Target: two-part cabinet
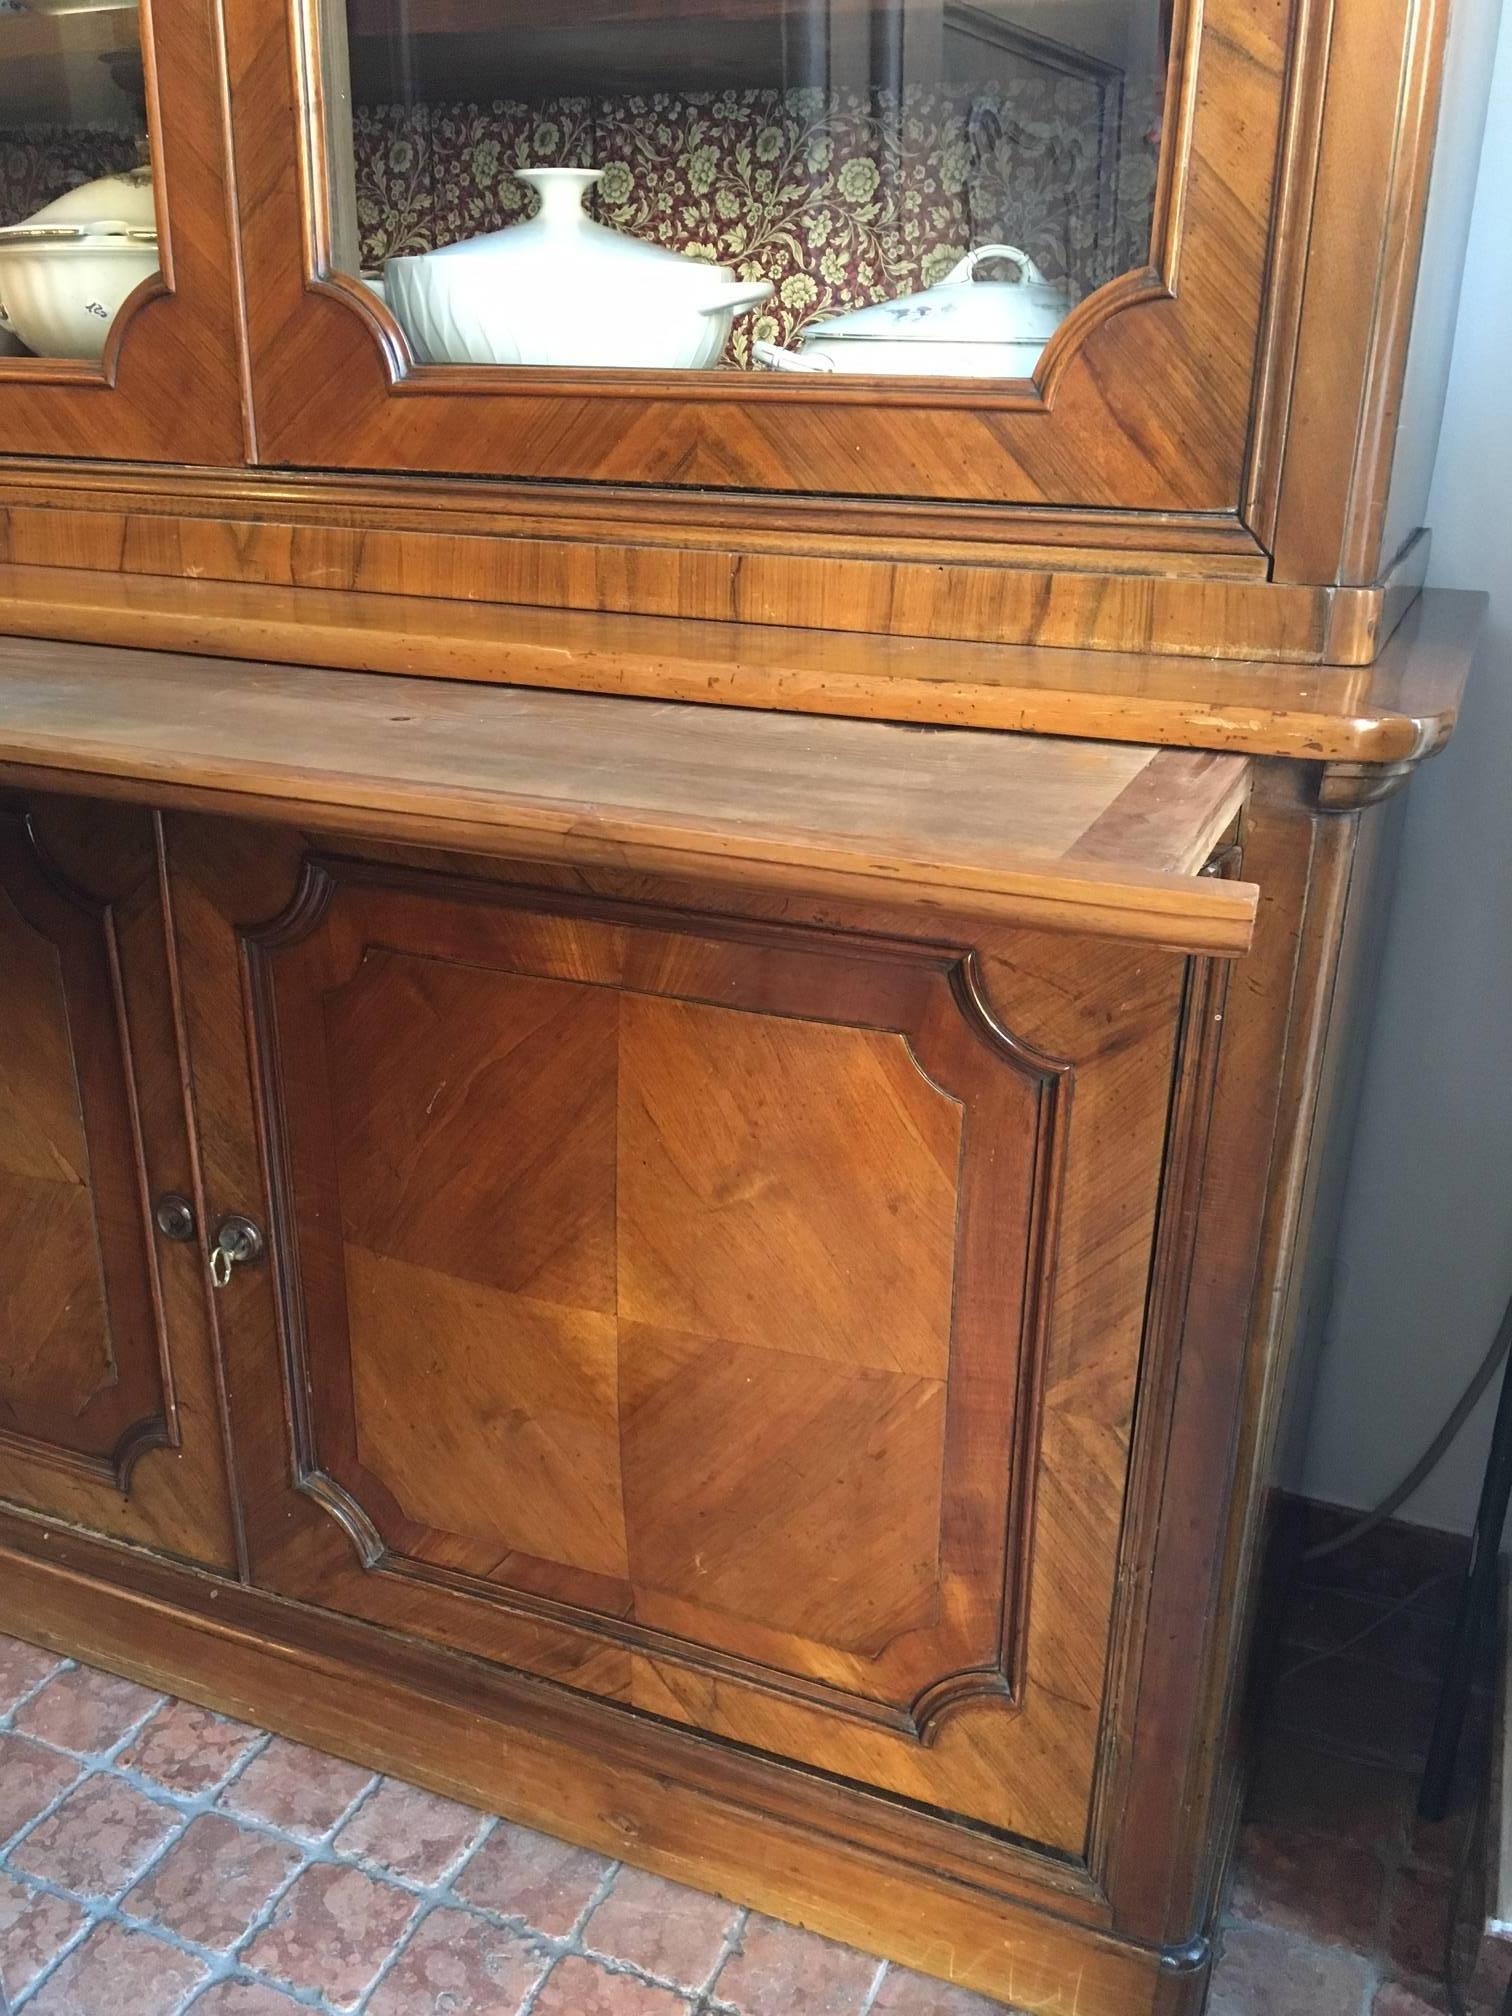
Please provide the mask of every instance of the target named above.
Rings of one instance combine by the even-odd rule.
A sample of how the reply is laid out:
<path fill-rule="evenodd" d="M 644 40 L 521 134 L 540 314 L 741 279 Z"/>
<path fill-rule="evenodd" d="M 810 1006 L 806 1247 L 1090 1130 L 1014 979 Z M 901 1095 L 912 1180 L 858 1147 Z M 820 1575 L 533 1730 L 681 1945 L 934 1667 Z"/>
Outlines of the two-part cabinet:
<path fill-rule="evenodd" d="M 1427 495 L 1494 6 L 1465 0 L 432 0 L 0 0 L 0 1617 L 24 1635 L 1053 2016 L 1196 2016 L 1242 1783 L 1246 1658 L 1260 1596 L 1276 1438 L 1341 1156 L 1323 1152 L 1357 1080 L 1353 1009 L 1390 876 L 1392 792 L 1451 732 L 1479 617 L 1477 597 L 1425 594 Z"/>

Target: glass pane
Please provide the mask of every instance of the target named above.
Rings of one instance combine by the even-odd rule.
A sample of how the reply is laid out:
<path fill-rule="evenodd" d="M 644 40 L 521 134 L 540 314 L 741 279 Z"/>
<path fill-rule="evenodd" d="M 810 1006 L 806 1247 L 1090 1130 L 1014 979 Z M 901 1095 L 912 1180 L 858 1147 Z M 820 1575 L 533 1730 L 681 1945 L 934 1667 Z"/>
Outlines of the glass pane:
<path fill-rule="evenodd" d="M 138 11 L 135 6 L 91 4 L 91 0 L 34 0 L 26 7 L 0 0 L 0 352 L 98 361 L 115 315 L 128 295 L 158 268 Z"/>
<path fill-rule="evenodd" d="M 387 300 L 420 362 L 1027 377 L 1055 326 L 1094 288 L 1149 260 L 1173 0 L 548 0 L 327 0 L 327 59 L 350 67 L 357 260 Z"/>

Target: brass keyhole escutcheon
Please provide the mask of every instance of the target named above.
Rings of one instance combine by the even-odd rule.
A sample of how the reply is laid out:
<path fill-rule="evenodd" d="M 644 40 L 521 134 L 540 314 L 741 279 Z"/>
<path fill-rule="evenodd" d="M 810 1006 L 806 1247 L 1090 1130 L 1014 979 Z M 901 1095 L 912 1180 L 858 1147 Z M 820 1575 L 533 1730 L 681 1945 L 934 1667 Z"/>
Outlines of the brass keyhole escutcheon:
<path fill-rule="evenodd" d="M 241 1214 L 232 1214 L 224 1218 L 216 1229 L 209 1255 L 212 1280 L 218 1290 L 228 1286 L 236 1267 L 255 1263 L 262 1258 L 265 1242 L 261 1230 L 253 1221 Z"/>

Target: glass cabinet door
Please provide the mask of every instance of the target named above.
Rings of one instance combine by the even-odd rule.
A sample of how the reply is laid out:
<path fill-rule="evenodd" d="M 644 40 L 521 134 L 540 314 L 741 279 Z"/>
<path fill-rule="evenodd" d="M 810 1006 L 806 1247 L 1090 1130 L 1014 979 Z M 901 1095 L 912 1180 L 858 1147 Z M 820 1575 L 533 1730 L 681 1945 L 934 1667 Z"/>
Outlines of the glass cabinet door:
<path fill-rule="evenodd" d="M 226 217 L 226 177 L 219 135 L 222 84 L 215 65 L 214 18 L 207 0 L 128 0 L 0 0 L 0 436 L 7 450 L 205 461 L 242 459 L 234 299 Z"/>
<path fill-rule="evenodd" d="M 264 450 L 272 461 L 973 500 L 1232 510 L 1241 478 L 1289 23 L 1268 0 L 793 0 L 289 0 L 294 63 L 278 76 L 261 40 L 235 94 L 251 120 L 282 89 L 291 159 L 266 162 L 252 207 L 254 367 Z M 292 243 L 303 244 L 305 272 L 286 272 Z"/>

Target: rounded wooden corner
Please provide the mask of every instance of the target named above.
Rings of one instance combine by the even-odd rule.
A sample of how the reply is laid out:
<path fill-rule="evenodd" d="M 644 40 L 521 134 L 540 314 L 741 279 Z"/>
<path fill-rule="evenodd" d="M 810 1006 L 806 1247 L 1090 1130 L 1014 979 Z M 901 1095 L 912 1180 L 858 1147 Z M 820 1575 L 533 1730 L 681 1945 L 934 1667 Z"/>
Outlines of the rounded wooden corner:
<path fill-rule="evenodd" d="M 336 303 L 342 310 L 355 316 L 365 334 L 376 346 L 391 388 L 407 382 L 419 363 L 400 324 L 384 300 L 360 278 L 339 271 L 317 272 L 306 279 L 306 292 Z"/>
<path fill-rule="evenodd" d="M 111 322 L 98 364 L 84 359 L 48 356 L 40 353 L 0 358 L 0 384 L 67 387 L 73 390 L 95 389 L 105 391 L 116 390 L 124 346 L 129 335 L 133 333 L 144 310 L 157 299 L 171 299 L 174 291 L 161 270 L 144 278 L 127 296 Z"/>
<path fill-rule="evenodd" d="M 118 1440 L 108 1460 L 108 1467 L 115 1483 L 124 1498 L 128 1494 L 136 1467 L 147 1454 L 155 1449 L 177 1447 L 177 1441 L 168 1421 L 159 1414 L 143 1420 L 126 1429 Z"/>
<path fill-rule="evenodd" d="M 112 388 L 116 385 L 126 341 L 135 333 L 140 318 L 151 303 L 160 299 L 171 299 L 174 292 L 166 267 L 160 267 L 159 271 L 143 279 L 125 299 L 110 325 L 100 363 L 100 371 L 103 381 Z M 160 237 L 160 246 L 166 247 L 166 239 Z"/>

